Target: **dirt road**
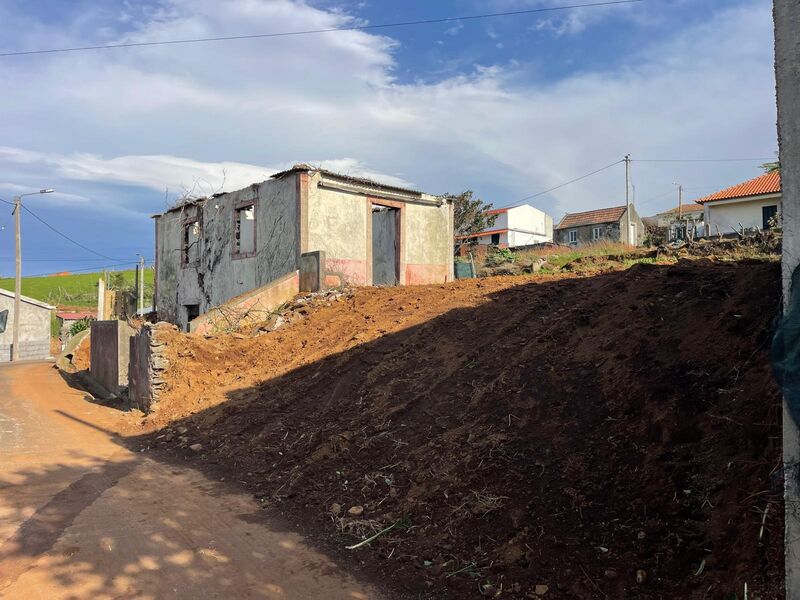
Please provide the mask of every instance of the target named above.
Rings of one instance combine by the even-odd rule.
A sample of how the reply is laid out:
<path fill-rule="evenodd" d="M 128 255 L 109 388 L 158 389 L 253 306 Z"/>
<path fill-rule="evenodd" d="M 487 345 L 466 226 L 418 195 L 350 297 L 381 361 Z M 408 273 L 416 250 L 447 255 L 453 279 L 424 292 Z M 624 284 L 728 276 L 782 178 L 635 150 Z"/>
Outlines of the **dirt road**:
<path fill-rule="evenodd" d="M 345 575 L 332 561 L 309 547 L 296 535 L 264 524 L 259 505 L 250 496 L 239 494 L 193 470 L 159 462 L 148 455 L 129 451 L 114 432 L 124 417 L 120 412 L 85 401 L 84 394 L 69 387 L 48 363 L 0 366 L 0 598 L 94 599 L 109 598 L 237 598 L 366 600 L 381 598 L 375 591 Z"/>

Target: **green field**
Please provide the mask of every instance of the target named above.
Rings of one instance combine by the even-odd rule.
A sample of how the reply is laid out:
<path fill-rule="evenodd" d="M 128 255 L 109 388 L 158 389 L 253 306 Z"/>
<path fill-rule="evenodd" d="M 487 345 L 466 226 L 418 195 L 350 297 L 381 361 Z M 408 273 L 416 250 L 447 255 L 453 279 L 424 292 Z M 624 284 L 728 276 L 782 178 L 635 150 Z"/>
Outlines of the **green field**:
<path fill-rule="evenodd" d="M 22 294 L 26 296 L 58 306 L 87 307 L 97 307 L 97 283 L 104 273 L 96 272 L 92 273 L 73 274 L 60 276 L 28 277 L 22 279 Z M 134 287 L 135 270 L 110 272 L 109 277 L 113 288 L 130 288 Z M 152 305 L 153 279 L 154 272 L 152 268 L 147 268 L 144 273 L 145 283 L 145 305 Z M 1 278 L 0 287 L 12 291 L 14 290 L 14 278 Z"/>

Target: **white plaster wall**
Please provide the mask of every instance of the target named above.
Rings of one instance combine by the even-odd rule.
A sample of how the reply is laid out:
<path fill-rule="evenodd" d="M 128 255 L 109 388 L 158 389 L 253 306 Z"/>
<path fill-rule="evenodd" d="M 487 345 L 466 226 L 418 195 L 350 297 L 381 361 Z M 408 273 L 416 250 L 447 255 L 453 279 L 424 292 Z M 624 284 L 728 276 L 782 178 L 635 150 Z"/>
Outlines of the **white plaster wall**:
<path fill-rule="evenodd" d="M 405 260 L 407 264 L 423 264 L 427 265 L 452 263 L 452 252 L 453 236 L 452 225 L 449 218 L 450 204 L 444 203 L 440 206 L 433 204 L 421 204 L 407 203 L 406 208 L 405 232 L 406 236 L 405 249 Z"/>
<path fill-rule="evenodd" d="M 513 244 L 522 245 L 549 241 L 553 240 L 553 228 L 552 217 L 530 205 L 522 205 L 508 210 L 508 228 L 516 231 Z M 535 241 L 527 241 L 527 240 L 535 239 Z M 528 237 L 523 236 L 527 233 Z"/>
<path fill-rule="evenodd" d="M 367 195 L 319 187 L 320 174 L 312 174 L 309 179 L 308 198 L 308 251 L 325 250 L 328 259 L 341 259 L 367 261 Z"/>
<path fill-rule="evenodd" d="M 20 342 L 48 341 L 50 337 L 51 310 L 34 304 L 21 300 L 20 323 Z M 11 344 L 13 337 L 14 299 L 0 293 L 0 311 L 9 310 L 6 331 L 0 334 L 0 345 Z"/>
<path fill-rule="evenodd" d="M 762 207 L 767 206 L 778 205 L 778 213 L 782 212 L 780 195 L 770 196 L 772 197 L 756 200 L 727 202 L 723 201 L 706 203 L 706 223 L 710 225 L 710 234 L 714 235 L 717 231 L 717 226 L 723 235 L 732 234 L 740 229 L 740 224 L 746 228 L 762 228 Z"/>

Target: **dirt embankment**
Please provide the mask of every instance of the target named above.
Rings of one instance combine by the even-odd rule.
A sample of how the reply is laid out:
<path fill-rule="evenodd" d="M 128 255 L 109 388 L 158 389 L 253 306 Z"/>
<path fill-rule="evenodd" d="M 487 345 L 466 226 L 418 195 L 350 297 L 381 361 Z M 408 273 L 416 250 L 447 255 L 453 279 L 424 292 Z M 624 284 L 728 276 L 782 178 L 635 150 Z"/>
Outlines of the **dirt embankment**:
<path fill-rule="evenodd" d="M 358 290 L 351 298 L 312 310 L 304 320 L 255 338 L 224 336 L 211 340 L 175 334 L 169 348 L 174 357 L 156 424 L 174 420 L 171 430 L 154 434 L 152 442 L 228 469 L 271 508 L 305 520 L 319 539 L 339 548 L 395 525 L 365 548 L 343 552 L 343 561 L 365 561 L 399 587 L 430 598 L 722 598 L 748 587 L 751 597 L 783 597 L 782 504 L 780 481 L 780 395 L 770 373 L 767 351 L 771 325 L 779 306 L 779 266 L 773 262 L 724 263 L 693 259 L 670 266 L 642 265 L 593 277 L 495 278 L 437 286 Z"/>

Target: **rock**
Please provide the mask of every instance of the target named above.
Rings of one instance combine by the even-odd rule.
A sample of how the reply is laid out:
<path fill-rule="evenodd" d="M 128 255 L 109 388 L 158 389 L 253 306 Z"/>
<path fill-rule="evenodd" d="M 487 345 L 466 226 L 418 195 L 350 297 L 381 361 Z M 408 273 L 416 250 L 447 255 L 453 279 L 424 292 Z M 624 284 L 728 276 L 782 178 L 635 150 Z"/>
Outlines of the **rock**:
<path fill-rule="evenodd" d="M 646 533 L 643 531 L 639 531 L 637 535 L 637 539 L 640 540 L 644 540 L 646 536 Z"/>
<path fill-rule="evenodd" d="M 360 516 L 363 514 L 364 510 L 363 506 L 357 505 L 358 506 L 353 506 L 348 510 L 348 514 L 351 516 L 356 517 Z"/>
<path fill-rule="evenodd" d="M 539 584 L 534 587 L 534 593 L 538 596 L 543 596 L 548 592 L 549 588 L 549 586 L 544 584 Z"/>
<path fill-rule="evenodd" d="M 604 572 L 604 576 L 608 579 L 616 579 L 618 575 L 616 570 L 612 569 L 606 569 Z"/>
<path fill-rule="evenodd" d="M 190 449 L 195 452 L 200 452 L 198 451 L 202 450 L 202 444 L 198 443 L 196 443 L 189 446 Z"/>
<path fill-rule="evenodd" d="M 330 508 L 330 512 L 334 515 L 337 515 L 341 514 L 342 508 L 340 504 L 338 503 L 333 503 Z"/>
<path fill-rule="evenodd" d="M 636 580 L 638 584 L 642 584 L 646 581 L 647 575 L 646 571 L 639 569 L 636 573 Z"/>
<path fill-rule="evenodd" d="M 184 426 L 181 426 L 177 428 L 177 431 L 179 435 L 183 435 L 187 433 L 188 432 L 188 428 Z"/>

